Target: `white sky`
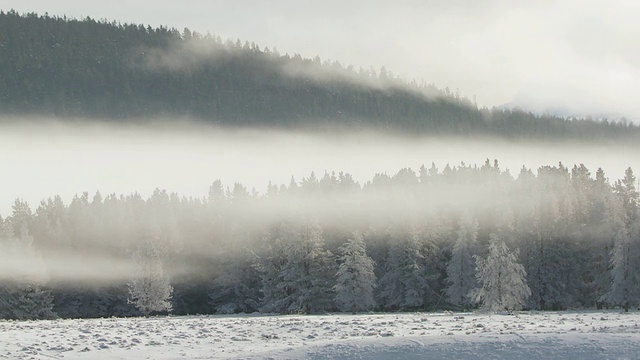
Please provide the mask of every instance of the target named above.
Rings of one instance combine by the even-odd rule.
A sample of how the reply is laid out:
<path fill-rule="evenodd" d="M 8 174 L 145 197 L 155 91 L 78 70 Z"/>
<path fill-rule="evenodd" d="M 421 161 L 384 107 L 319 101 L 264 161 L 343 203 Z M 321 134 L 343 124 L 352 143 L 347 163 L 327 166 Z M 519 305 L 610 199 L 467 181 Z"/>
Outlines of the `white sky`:
<path fill-rule="evenodd" d="M 388 1 L 340 0 L 307 1 L 291 0 L 158 0 L 154 1 L 128 0 L 95 1 L 91 0 L 2 0 L 0 8 L 79 17 L 90 16 L 94 18 L 191 29 L 203 33 L 210 31 L 223 37 L 253 41 L 262 46 L 277 47 L 281 53 L 299 53 L 307 57 L 318 55 L 323 59 L 339 60 L 342 64 L 378 68 L 384 65 L 395 74 L 411 79 L 424 80 L 440 87 L 447 86 L 471 98 L 475 95 L 480 105 L 516 105 L 539 111 L 615 116 L 640 119 L 640 2 L 619 0 L 587 1 L 570 0 L 558 1 L 542 0 L 538 1 L 404 0 Z"/>

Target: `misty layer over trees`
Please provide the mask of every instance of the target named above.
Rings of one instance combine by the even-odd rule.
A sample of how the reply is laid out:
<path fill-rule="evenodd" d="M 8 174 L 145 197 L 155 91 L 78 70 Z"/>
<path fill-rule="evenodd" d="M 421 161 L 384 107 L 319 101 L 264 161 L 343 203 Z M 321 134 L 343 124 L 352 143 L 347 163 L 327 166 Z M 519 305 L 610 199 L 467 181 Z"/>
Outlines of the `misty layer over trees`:
<path fill-rule="evenodd" d="M 623 179 L 611 183 L 599 168 L 593 176 L 585 166 L 542 166 L 534 173 L 524 167 L 516 177 L 488 160 L 483 166 L 421 167 L 417 173 L 407 167 L 394 175 L 380 174 L 361 186 L 347 173 L 314 175 L 280 186 L 270 185 L 262 195 L 237 183 L 226 189 L 216 180 L 203 198 L 186 198 L 157 189 L 147 200 L 136 194 L 121 196 L 82 193 L 66 205 L 58 195 L 40 203 L 34 210 L 19 198 L 14 204 L 13 213 L 0 222 L 0 317 L 11 319 L 124 316 L 155 313 L 196 314 L 245 312 L 314 313 L 329 311 L 402 311 L 479 308 L 488 310 L 553 309 L 611 307 L 634 308 L 640 305 L 640 219 L 636 178 L 629 167 Z"/>
<path fill-rule="evenodd" d="M 478 108 L 473 102 L 448 89 L 440 90 L 432 85 L 399 79 L 386 69 L 359 69 L 319 59 L 304 59 L 299 55 L 280 54 L 276 49 L 261 48 L 253 43 L 224 40 L 212 34 L 202 35 L 186 29 L 182 32 L 164 27 L 154 29 L 148 26 L 99 21 L 88 18 L 81 20 L 0 11 L 0 72 L 3 76 L 0 86 L 0 110 L 3 114 L 98 118 L 129 122 L 151 117 L 177 118 L 185 117 L 228 126 L 273 126 L 285 128 L 321 128 L 337 126 L 353 128 L 378 128 L 414 134 L 496 135 L 509 138 L 571 138 L 621 140 L 640 140 L 640 128 L 627 123 L 578 119 L 569 120 L 547 115 L 535 115 L 518 110 Z"/>

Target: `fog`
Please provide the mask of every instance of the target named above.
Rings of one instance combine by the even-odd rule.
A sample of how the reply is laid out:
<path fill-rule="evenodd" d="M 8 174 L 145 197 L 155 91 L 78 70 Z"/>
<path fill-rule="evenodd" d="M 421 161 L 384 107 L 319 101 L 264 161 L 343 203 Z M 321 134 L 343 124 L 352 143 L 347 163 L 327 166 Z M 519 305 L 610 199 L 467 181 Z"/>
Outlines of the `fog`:
<path fill-rule="evenodd" d="M 516 177 L 522 165 L 533 170 L 544 165 L 556 165 L 560 162 L 569 167 L 582 163 L 593 173 L 601 166 L 611 181 L 623 178 L 625 168 L 640 169 L 638 149 L 628 145 L 564 142 L 535 143 L 490 139 L 403 137 L 379 133 L 357 132 L 314 133 L 270 130 L 228 130 L 182 121 L 147 122 L 139 126 L 110 125 L 106 123 L 90 124 L 79 121 L 63 123 L 41 119 L 31 120 L 4 119 L 0 128 L 0 166 L 2 174 L 0 197 L 0 214 L 5 217 L 11 214 L 11 206 L 16 198 L 23 198 L 34 210 L 41 200 L 59 194 L 67 205 L 72 197 L 83 192 L 124 195 L 138 191 L 145 198 L 157 187 L 183 196 L 203 197 L 214 180 L 219 179 L 227 188 L 238 182 L 263 194 L 269 184 L 289 184 L 292 176 L 298 181 L 314 172 L 319 178 L 326 172 L 346 172 L 362 184 L 378 173 L 396 174 L 401 168 L 410 167 L 416 171 L 423 163 L 427 168 L 433 163 L 441 169 L 448 165 L 482 165 L 486 159 L 497 159 L 502 169 L 507 169 Z"/>
<path fill-rule="evenodd" d="M 65 253 L 45 252 L 35 256 L 31 254 L 16 253 L 0 247 L 0 280 L 23 279 L 38 282 L 45 282 L 51 280 L 67 283 L 86 283 L 86 285 L 97 285 L 109 283 L 116 281 L 128 281 L 135 272 L 135 263 L 129 258 L 116 257 L 105 254 L 82 252 L 69 252 Z"/>
<path fill-rule="evenodd" d="M 624 197 L 634 195 L 633 177 L 625 168 L 638 168 L 637 145 L 548 141 L 518 142 L 495 138 L 437 138 L 362 131 L 291 131 L 219 128 L 183 119 L 147 119 L 128 126 L 97 121 L 12 118 L 0 121 L 3 220 L 0 224 L 0 290 L 7 305 L 25 292 L 42 288 L 54 296 L 57 314 L 62 317 L 129 316 L 139 314 L 130 299 L 162 290 L 162 301 L 170 299 L 178 314 L 268 311 L 282 312 L 299 311 L 278 301 L 283 285 L 308 284 L 321 295 L 331 297 L 342 252 L 356 238 L 361 239 L 362 254 L 370 257 L 378 307 L 386 311 L 438 308 L 459 254 L 466 254 L 468 276 L 475 270 L 472 255 L 486 256 L 497 242 L 514 252 L 529 276 L 532 309 L 593 307 L 609 290 L 620 252 L 610 250 L 635 235 L 636 219 L 626 214 L 638 209 Z M 419 301 L 397 304 L 395 296 L 409 293 L 395 288 L 402 270 L 418 280 Z M 335 309 L 334 299 L 328 299 L 321 311 Z M 614 191 L 610 185 L 624 176 L 626 182 Z M 545 294 L 546 286 L 554 286 L 562 292 Z M 4 318 L 29 318 L 5 311 Z M 597 168 L 603 167 L 608 182 Z M 455 252 L 462 245 L 469 250 Z"/>
<path fill-rule="evenodd" d="M 264 56 L 258 64 L 267 68 L 264 73 L 272 71 L 279 75 L 294 78 L 303 78 L 310 79 L 317 83 L 330 84 L 339 81 L 379 90 L 402 89 L 415 92 L 428 97 L 441 96 L 434 86 L 428 89 L 420 89 L 415 86 L 410 86 L 402 79 L 397 78 L 395 74 L 388 72 L 384 74 L 384 79 L 379 78 L 380 69 L 366 69 L 346 66 L 336 61 L 329 61 L 316 58 L 312 60 L 299 58 L 299 61 L 282 61 L 280 52 L 263 47 L 264 53 L 273 55 L 272 57 Z M 244 48 L 249 42 L 242 43 L 242 47 L 236 48 L 236 44 L 227 42 L 219 43 L 216 39 L 204 37 L 201 35 L 184 41 L 170 43 L 167 47 L 162 49 L 154 48 L 145 49 L 145 62 L 136 66 L 143 66 L 145 70 L 157 71 L 162 72 L 166 71 L 178 73 L 183 73 L 193 68 L 212 66 L 219 63 L 226 64 L 248 56 Z M 360 73 L 372 70 L 370 76 Z"/>

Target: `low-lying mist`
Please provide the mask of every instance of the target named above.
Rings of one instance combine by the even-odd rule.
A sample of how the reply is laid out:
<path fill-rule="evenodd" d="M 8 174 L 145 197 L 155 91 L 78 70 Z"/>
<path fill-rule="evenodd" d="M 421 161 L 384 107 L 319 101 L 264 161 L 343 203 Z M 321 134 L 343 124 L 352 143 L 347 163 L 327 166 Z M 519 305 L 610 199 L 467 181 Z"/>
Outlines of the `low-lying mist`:
<path fill-rule="evenodd" d="M 372 132 L 288 132 L 271 130 L 221 129 L 188 123 L 148 122 L 143 126 L 25 121 L 2 125 L 3 204 L 7 209 L 0 224 L 0 318 L 84 317 L 133 315 L 148 312 L 138 300 L 152 293 L 164 304 L 155 311 L 174 311 L 179 314 L 267 311 L 306 313 L 345 309 L 334 296 L 339 264 L 344 265 L 349 246 L 360 248 L 360 257 L 368 257 L 370 290 L 368 309 L 411 310 L 476 306 L 466 300 L 475 289 L 479 265 L 500 247 L 517 266 L 528 296 L 517 305 L 533 309 L 557 309 L 631 304 L 625 289 L 638 290 L 637 284 L 628 284 L 618 275 L 627 270 L 626 253 L 640 253 L 638 218 L 638 193 L 632 168 L 638 166 L 634 146 L 595 146 L 585 143 L 513 142 L 490 139 L 400 137 Z M 26 295 L 38 300 L 33 314 L 17 313 Z M 453 283 L 455 276 L 468 280 Z"/>
<path fill-rule="evenodd" d="M 138 192 L 145 198 L 156 188 L 178 193 L 182 196 L 202 197 L 213 180 L 219 179 L 228 188 L 238 181 L 248 188 L 264 194 L 268 184 L 289 184 L 291 177 L 298 181 L 314 172 L 319 178 L 326 172 L 346 172 L 362 185 L 377 173 L 395 174 L 399 169 L 409 167 L 416 171 L 422 164 L 429 168 L 432 162 L 442 170 L 446 165 L 482 165 L 486 159 L 498 159 L 502 169 L 508 169 L 515 177 L 522 166 L 535 170 L 541 166 L 562 163 L 568 166 L 582 163 L 593 171 L 601 166 L 610 179 L 620 179 L 627 167 L 640 168 L 640 159 L 636 155 L 638 150 L 628 145 L 603 145 L 574 142 L 521 142 L 493 139 L 405 137 L 377 132 L 325 131 L 321 133 L 273 130 L 225 129 L 178 120 L 148 121 L 136 126 L 103 123 L 61 122 L 38 119 L 2 119 L 0 127 L 0 166 L 3 170 L 0 195 L 0 214 L 9 216 L 11 203 L 17 198 L 22 198 L 34 207 L 42 200 L 59 194 L 66 203 L 82 191 L 123 194 Z"/>

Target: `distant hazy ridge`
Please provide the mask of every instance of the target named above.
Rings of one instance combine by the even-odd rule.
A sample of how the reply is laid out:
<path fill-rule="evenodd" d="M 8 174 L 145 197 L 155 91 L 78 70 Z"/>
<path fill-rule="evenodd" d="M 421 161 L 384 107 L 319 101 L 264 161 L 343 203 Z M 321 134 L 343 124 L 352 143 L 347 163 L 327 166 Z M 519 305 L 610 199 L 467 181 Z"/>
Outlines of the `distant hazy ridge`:
<path fill-rule="evenodd" d="M 623 124 L 580 119 L 568 120 L 552 116 L 540 116 L 518 110 L 478 108 L 472 101 L 447 89 L 441 90 L 432 85 L 399 79 L 386 69 L 359 69 L 319 59 L 304 59 L 298 55 L 280 54 L 275 49 L 261 48 L 257 44 L 239 41 L 226 41 L 214 35 L 201 35 L 184 28 L 182 32 L 164 27 L 157 28 L 88 19 L 80 20 L 2 11 L 0 17 L 0 114 L 15 115 L 100 118 L 122 122 L 158 117 L 173 119 L 184 117 L 222 125 L 241 126 L 273 126 L 286 128 L 367 127 L 420 134 L 495 135 L 511 138 L 560 138 L 617 140 L 640 138 L 640 127 Z"/>

